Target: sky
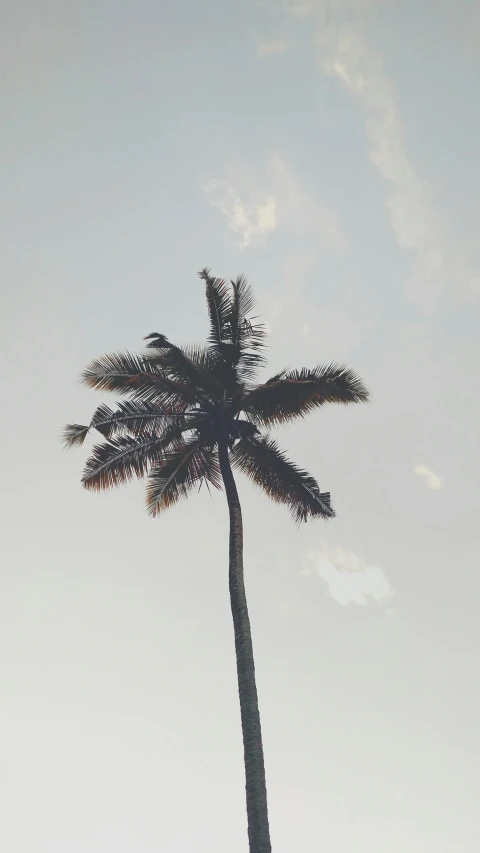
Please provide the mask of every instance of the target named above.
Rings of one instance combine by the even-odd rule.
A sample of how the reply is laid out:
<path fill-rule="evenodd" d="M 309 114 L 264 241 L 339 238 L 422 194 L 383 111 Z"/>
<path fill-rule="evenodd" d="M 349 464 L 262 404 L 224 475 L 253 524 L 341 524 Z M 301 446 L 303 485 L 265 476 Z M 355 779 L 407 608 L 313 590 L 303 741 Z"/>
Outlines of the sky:
<path fill-rule="evenodd" d="M 179 343 L 206 338 L 207 317 L 198 269 L 207 265 L 218 276 L 247 275 L 257 292 L 259 312 L 270 327 L 269 363 L 262 380 L 282 369 L 339 361 L 356 369 L 372 392 L 369 405 L 324 408 L 277 432 L 277 441 L 331 493 L 337 519 L 295 527 L 286 511 L 239 478 L 245 529 L 245 569 L 256 659 L 274 853 L 476 853 L 479 849 L 478 571 L 480 207 L 480 13 L 474 0 L 274 0 L 159 3 L 146 0 L 3 0 L 0 33 L 0 243 L 3 388 L 0 607 L 0 840 L 8 853 L 221 853 L 246 851 L 243 763 L 227 573 L 228 519 L 224 495 L 201 492 L 153 521 L 144 510 L 142 482 L 98 496 L 79 486 L 86 448 L 65 454 L 58 438 L 65 422 L 85 422 L 104 397 L 79 385 L 78 375 L 93 357 L 115 350 L 142 351 L 144 335 L 157 330 Z"/>

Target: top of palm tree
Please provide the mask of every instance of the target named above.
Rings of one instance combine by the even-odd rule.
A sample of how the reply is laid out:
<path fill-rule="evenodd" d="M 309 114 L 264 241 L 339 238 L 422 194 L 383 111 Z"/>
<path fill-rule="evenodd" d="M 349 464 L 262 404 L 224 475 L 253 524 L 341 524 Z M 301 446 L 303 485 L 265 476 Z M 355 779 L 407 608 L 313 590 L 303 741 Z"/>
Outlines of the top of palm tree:
<path fill-rule="evenodd" d="M 207 345 L 176 346 L 160 333 L 146 335 L 148 353 L 137 355 L 126 352 L 105 355 L 93 361 L 82 374 L 82 381 L 91 388 L 118 393 L 126 398 L 112 409 L 105 405 L 98 406 L 89 425 L 68 424 L 62 434 L 65 447 L 80 445 L 93 428 L 105 439 L 93 448 L 82 477 L 84 488 L 100 491 L 147 474 L 147 509 L 154 516 L 187 495 L 193 486 L 205 482 L 220 489 L 222 483 L 218 453 L 220 446 L 227 447 L 232 465 L 241 470 L 273 499 L 288 506 L 297 523 L 312 517 L 328 518 L 334 516 L 329 493 L 322 493 L 315 479 L 288 459 L 277 443 L 260 430 L 301 417 L 327 402 L 347 404 L 367 401 L 369 394 L 360 378 L 347 367 L 336 364 L 321 365 L 311 369 L 283 370 L 261 385 L 256 382 L 258 370 L 265 362 L 266 328 L 250 315 L 255 305 L 252 289 L 243 275 L 230 282 L 214 277 L 206 267 L 198 273 L 205 287 L 210 326 Z"/>

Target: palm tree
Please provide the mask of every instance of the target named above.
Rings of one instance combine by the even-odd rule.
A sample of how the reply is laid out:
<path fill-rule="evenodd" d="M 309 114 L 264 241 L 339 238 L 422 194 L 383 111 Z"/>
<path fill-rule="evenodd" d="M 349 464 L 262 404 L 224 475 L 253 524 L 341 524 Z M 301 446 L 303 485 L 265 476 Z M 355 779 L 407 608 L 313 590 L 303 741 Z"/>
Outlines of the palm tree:
<path fill-rule="evenodd" d="M 146 506 L 153 517 L 188 495 L 193 487 L 205 483 L 219 489 L 225 487 L 230 523 L 229 550 L 229 586 L 234 635 L 244 751 L 249 847 L 250 853 L 271 853 L 264 761 L 250 624 L 244 585 L 242 513 L 232 467 L 242 471 L 272 499 L 288 506 L 297 524 L 312 518 L 333 518 L 329 492 L 321 492 L 315 478 L 291 462 L 273 439 L 259 431 L 297 418 L 328 402 L 347 404 L 367 401 L 368 392 L 360 378 L 344 366 L 332 364 L 311 369 L 283 370 L 263 384 L 256 384 L 257 370 L 264 364 L 265 327 L 250 316 L 254 305 L 253 291 L 243 275 L 230 282 L 212 276 L 207 268 L 198 273 L 205 286 L 210 325 L 207 345 L 177 347 L 159 332 L 147 335 L 149 353 L 138 355 L 123 353 L 106 355 L 92 362 L 82 375 L 83 382 L 91 388 L 121 394 L 128 398 L 113 410 L 104 404 L 97 408 L 89 425 L 68 424 L 63 436 L 66 447 L 81 445 L 91 429 L 96 429 L 105 440 L 93 448 L 82 477 L 83 486 L 92 491 L 110 488 L 147 474 Z"/>

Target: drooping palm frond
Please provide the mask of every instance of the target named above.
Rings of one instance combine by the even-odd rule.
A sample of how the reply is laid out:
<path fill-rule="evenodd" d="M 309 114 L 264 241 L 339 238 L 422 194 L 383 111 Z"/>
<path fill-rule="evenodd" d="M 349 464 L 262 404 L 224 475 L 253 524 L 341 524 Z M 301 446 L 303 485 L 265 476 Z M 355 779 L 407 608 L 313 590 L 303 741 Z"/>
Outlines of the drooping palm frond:
<path fill-rule="evenodd" d="M 91 456 L 87 461 L 82 480 L 84 487 L 91 490 L 101 490 L 111 488 L 126 482 L 136 477 L 142 477 L 156 464 L 164 458 L 165 452 L 185 444 L 185 434 L 190 435 L 203 427 L 205 416 L 203 412 L 194 412 L 184 415 L 172 414 L 170 423 L 165 423 L 159 432 L 140 433 L 136 436 L 122 434 L 109 438 L 105 443 L 94 446 Z"/>
<path fill-rule="evenodd" d="M 115 412 L 104 404 L 100 405 L 94 413 L 90 426 L 102 434 L 106 439 L 115 434 L 119 435 L 128 433 L 135 437 L 145 434 L 160 435 L 165 428 L 174 425 L 184 424 L 186 430 L 189 416 L 184 413 L 173 413 L 163 410 L 154 404 L 140 401 L 125 401 L 117 404 L 118 408 Z"/>
<path fill-rule="evenodd" d="M 98 390 L 116 391 L 128 395 L 134 399 L 170 407 L 178 411 L 183 411 L 188 405 L 197 400 L 198 394 L 196 388 L 190 386 L 186 383 L 174 381 L 163 375 L 156 365 L 148 358 L 128 353 L 107 354 L 93 361 L 82 374 L 81 379 L 88 387 Z"/>
<path fill-rule="evenodd" d="M 83 445 L 85 439 L 91 427 L 78 424 L 67 424 L 62 433 L 61 439 L 66 449 Z"/>
<path fill-rule="evenodd" d="M 226 343 L 232 343 L 229 339 L 229 326 L 231 318 L 232 308 L 232 296 L 229 283 L 222 279 L 212 277 L 208 268 L 203 268 L 198 275 L 205 283 L 205 288 L 207 304 L 210 322 L 210 333 L 208 339 L 212 348 L 220 354 L 222 351 L 222 345 Z"/>
<path fill-rule="evenodd" d="M 236 404 L 239 411 L 245 411 L 257 423 L 265 425 L 280 424 L 295 418 L 304 416 L 312 410 L 326 403 L 337 403 L 344 404 L 368 401 L 369 393 L 360 378 L 353 371 L 342 365 L 330 364 L 323 366 L 319 366 L 311 370 L 304 368 L 300 370 L 282 371 L 262 385 L 247 392 Z"/>
<path fill-rule="evenodd" d="M 145 475 L 150 466 L 158 462 L 164 449 L 164 443 L 163 438 L 156 435 L 151 435 L 138 439 L 131 436 L 119 436 L 108 440 L 104 443 L 95 446 L 90 457 L 87 461 L 82 478 L 82 484 L 86 489 L 97 491 L 112 488 L 129 481 L 135 477 L 140 478 Z"/>
<path fill-rule="evenodd" d="M 147 511 L 153 516 L 168 508 L 181 499 L 187 497 L 192 487 L 199 482 L 206 481 L 212 484 L 217 488 L 221 488 L 221 477 L 217 454 L 215 449 L 205 445 L 200 438 L 193 438 L 181 445 L 173 448 L 165 453 L 160 463 L 152 469 L 148 478 L 146 496 Z"/>
<path fill-rule="evenodd" d="M 248 437 L 241 439 L 234 447 L 231 454 L 232 464 L 241 470 L 271 498 L 277 502 L 287 505 L 297 523 L 305 521 L 310 517 L 332 518 L 335 514 L 330 504 L 330 493 L 321 493 L 316 479 L 290 461 L 274 441 L 267 437 Z"/>

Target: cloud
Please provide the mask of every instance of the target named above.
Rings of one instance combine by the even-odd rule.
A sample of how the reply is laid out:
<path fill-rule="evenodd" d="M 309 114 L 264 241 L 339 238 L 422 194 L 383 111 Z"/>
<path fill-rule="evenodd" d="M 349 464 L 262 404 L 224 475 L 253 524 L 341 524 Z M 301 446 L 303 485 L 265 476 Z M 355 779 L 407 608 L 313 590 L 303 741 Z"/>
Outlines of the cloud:
<path fill-rule="evenodd" d="M 428 488 L 434 490 L 440 490 L 442 487 L 442 481 L 441 477 L 434 472 L 430 470 L 427 466 L 423 464 L 415 465 L 414 473 L 419 476 L 424 478 L 426 482 Z"/>
<path fill-rule="evenodd" d="M 343 606 L 347 606 L 352 603 L 363 607 L 372 601 L 380 605 L 388 601 L 392 596 L 394 592 L 382 568 L 367 564 L 360 558 L 352 552 L 340 547 L 332 548 L 323 545 L 319 551 L 308 553 L 301 574 L 306 575 L 311 575 L 315 573 L 328 585 L 330 596 Z"/>
<path fill-rule="evenodd" d="M 322 63 L 323 68 L 330 76 L 336 76 L 347 89 L 360 101 L 366 113 L 366 133 L 371 146 L 370 159 L 380 174 L 392 187 L 388 201 L 388 215 L 399 246 L 413 253 L 414 264 L 411 288 L 414 294 L 425 296 L 436 290 L 444 277 L 447 259 L 445 249 L 446 224 L 431 206 L 426 186 L 420 179 L 407 155 L 402 121 L 391 84 L 386 76 L 376 55 L 366 44 L 361 35 L 353 28 L 345 26 L 340 28 L 330 43 L 328 52 Z"/>
<path fill-rule="evenodd" d="M 412 254 L 413 268 L 409 288 L 410 295 L 418 302 L 426 304 L 433 303 L 447 285 L 473 292 L 480 290 L 480 275 L 465 256 L 451 244 L 448 219 L 433 205 L 426 183 L 422 180 L 408 156 L 403 125 L 393 86 L 384 70 L 380 55 L 370 46 L 364 37 L 362 24 L 367 10 L 377 5 L 376 0 L 296 0 L 289 6 L 297 16 L 303 18 L 314 13 L 318 23 L 315 41 L 320 50 L 320 62 L 323 72 L 337 79 L 364 108 L 366 133 L 370 146 L 370 160 L 381 176 L 391 187 L 388 203 L 388 214 L 398 245 Z"/>
<path fill-rule="evenodd" d="M 260 181 L 244 174 L 226 180 L 212 179 L 203 187 L 209 203 L 221 211 L 228 221 L 229 227 L 240 239 L 237 244 L 240 249 L 262 241 L 271 231 L 284 229 L 300 236 L 312 234 L 316 237 L 317 242 L 336 251 L 342 250 L 346 243 L 338 214 L 301 190 L 291 171 L 279 156 L 270 158 L 265 171 L 265 177 Z M 239 182 L 242 187 L 241 191 L 237 189 Z"/>
<path fill-rule="evenodd" d="M 259 238 L 274 230 L 276 226 L 276 203 L 274 198 L 268 196 L 261 202 L 246 205 L 238 195 L 234 187 L 227 181 L 213 179 L 205 185 L 204 190 L 210 204 L 219 209 L 229 222 L 229 227 L 240 237 L 239 248 L 244 248 Z"/>
<path fill-rule="evenodd" d="M 281 38 L 271 40 L 261 41 L 259 45 L 257 54 L 259 58 L 262 58 L 284 52 L 288 46 L 288 40 Z"/>

